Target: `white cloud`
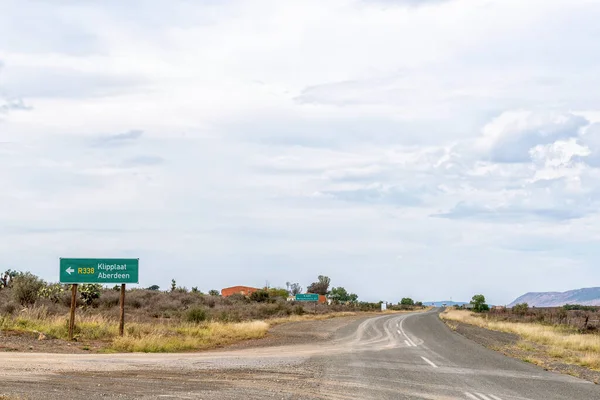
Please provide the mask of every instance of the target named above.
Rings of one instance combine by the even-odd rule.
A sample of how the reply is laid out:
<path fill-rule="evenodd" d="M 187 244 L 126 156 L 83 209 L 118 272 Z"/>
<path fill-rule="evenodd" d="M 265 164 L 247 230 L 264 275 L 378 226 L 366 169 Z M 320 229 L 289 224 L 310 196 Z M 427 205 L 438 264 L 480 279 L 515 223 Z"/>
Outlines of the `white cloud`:
<path fill-rule="evenodd" d="M 36 1 L 36 8 L 6 0 L 0 20 L 0 122 L 1 248 L 12 268 L 28 268 L 48 279 L 56 279 L 56 258 L 67 255 L 130 255 L 143 259 L 142 284 L 160 284 L 174 278 L 212 287 L 296 280 L 305 285 L 321 272 L 365 298 L 395 300 L 407 294 L 424 300 L 469 298 L 473 291 L 483 291 L 495 302 L 509 302 L 523 291 L 581 287 L 598 275 L 594 240 L 599 240 L 600 134 L 595 116 L 600 112 L 598 57 L 595 31 L 600 5 L 587 1 L 432 1 L 416 8 L 414 1 L 311 0 L 298 3 L 273 1 L 181 2 L 138 1 L 133 5 L 115 1 Z M 415 285 L 425 268 L 432 273 L 427 286 Z M 510 277 L 517 273 L 524 279 L 517 283 Z"/>
<path fill-rule="evenodd" d="M 581 128 L 589 123 L 585 118 L 571 114 L 548 112 L 543 113 L 526 111 L 513 111 L 504 113 L 483 128 L 483 136 L 477 141 L 477 147 L 485 152 L 492 162 L 528 162 L 531 158 L 530 151 L 538 146 L 551 145 L 557 141 L 577 137 Z"/>

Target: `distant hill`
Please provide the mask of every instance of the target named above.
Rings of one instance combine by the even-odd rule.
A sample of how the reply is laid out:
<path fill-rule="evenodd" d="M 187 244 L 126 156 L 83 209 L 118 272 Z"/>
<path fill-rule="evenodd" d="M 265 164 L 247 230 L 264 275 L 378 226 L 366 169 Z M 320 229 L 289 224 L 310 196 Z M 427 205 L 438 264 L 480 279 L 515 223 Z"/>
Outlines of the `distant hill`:
<path fill-rule="evenodd" d="M 535 307 L 559 307 L 568 304 L 575 304 L 593 306 L 600 306 L 600 287 L 596 287 L 594 288 L 586 288 L 568 291 L 566 292 L 550 292 L 528 293 L 514 300 L 509 306 L 510 307 L 520 303 L 526 303 L 530 306 Z"/>
<path fill-rule="evenodd" d="M 423 302 L 423 305 L 428 306 L 434 305 L 436 307 L 442 307 L 443 304 L 446 304 L 446 306 L 452 306 L 457 305 L 461 306 L 469 303 L 465 302 L 461 302 L 445 301 L 429 301 L 427 302 Z"/>

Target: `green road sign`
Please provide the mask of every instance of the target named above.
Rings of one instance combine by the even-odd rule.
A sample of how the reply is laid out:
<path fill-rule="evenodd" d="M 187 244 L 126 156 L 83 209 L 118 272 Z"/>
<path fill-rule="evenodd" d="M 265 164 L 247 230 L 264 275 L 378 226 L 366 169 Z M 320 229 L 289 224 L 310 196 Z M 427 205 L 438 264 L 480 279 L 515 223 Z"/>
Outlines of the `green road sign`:
<path fill-rule="evenodd" d="M 67 258 L 60 258 L 60 283 L 79 284 L 79 283 L 88 284 L 116 284 L 139 283 L 139 259 L 119 259 L 113 258 L 101 259 Z"/>
<path fill-rule="evenodd" d="M 308 293 L 306 294 L 296 294 L 295 299 L 297 301 L 312 301 L 317 302 L 319 299 L 319 295 L 317 294 Z"/>

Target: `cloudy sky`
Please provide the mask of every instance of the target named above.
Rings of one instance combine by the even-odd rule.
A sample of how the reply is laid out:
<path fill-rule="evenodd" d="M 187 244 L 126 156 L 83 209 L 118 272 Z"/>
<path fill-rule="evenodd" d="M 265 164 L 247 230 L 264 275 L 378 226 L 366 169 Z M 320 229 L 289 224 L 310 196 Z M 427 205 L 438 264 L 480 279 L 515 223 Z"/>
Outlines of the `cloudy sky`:
<path fill-rule="evenodd" d="M 600 285 L 600 24 L 600 3 L 593 0 L 253 0 L 150 0 L 46 1 L 0 0 L 0 269 L 30 270 L 50 281 L 58 280 L 58 257 L 140 257 L 142 285 L 168 286 L 172 277 L 182 286 L 209 289 L 241 284 L 283 286 L 287 280 L 307 285 L 322 273 L 368 300 L 397 301 L 406 295 L 423 300 L 465 300 L 482 291 L 493 304 L 503 304 L 528 291 L 564 290 Z"/>

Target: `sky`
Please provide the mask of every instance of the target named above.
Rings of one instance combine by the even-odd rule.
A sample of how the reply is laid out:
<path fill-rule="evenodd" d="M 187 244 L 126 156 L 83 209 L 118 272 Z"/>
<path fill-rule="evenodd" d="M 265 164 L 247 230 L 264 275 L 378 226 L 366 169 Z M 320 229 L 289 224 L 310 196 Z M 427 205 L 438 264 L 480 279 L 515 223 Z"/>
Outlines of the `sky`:
<path fill-rule="evenodd" d="M 600 2 L 592 0 L 307 0 L 197 0 L 95 0 L 0 0 L 0 269 L 28 270 L 49 281 L 58 281 L 58 257 L 131 257 L 140 259 L 140 286 L 196 286 L 205 291 L 236 285 L 279 286 L 298 281 L 304 288 L 320 275 L 330 276 L 333 286 L 344 286 L 364 300 L 395 302 L 406 296 L 425 301 L 442 300 L 466 301 L 482 292 L 491 304 L 504 304 L 529 291 L 559 291 L 600 285 L 600 50 Z"/>

